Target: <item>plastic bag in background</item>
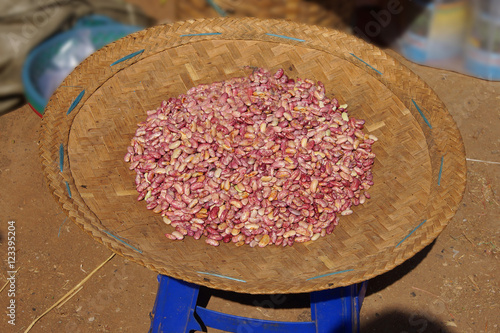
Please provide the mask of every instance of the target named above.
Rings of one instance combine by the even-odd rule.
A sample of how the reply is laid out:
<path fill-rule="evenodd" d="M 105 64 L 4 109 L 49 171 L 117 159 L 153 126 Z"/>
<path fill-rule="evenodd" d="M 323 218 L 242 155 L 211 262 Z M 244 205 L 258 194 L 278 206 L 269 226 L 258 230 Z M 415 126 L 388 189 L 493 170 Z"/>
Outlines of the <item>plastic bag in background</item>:
<path fill-rule="evenodd" d="M 42 116 L 46 105 L 50 97 L 68 75 L 87 57 L 104 46 L 116 40 L 141 29 L 142 27 L 122 24 L 106 16 L 98 15 L 90 15 L 81 18 L 71 29 L 56 35 L 40 44 L 30 52 L 23 66 L 22 76 L 26 98 L 36 113 Z"/>
<path fill-rule="evenodd" d="M 72 28 L 79 19 L 92 15 L 100 15 L 108 17 L 116 22 L 128 25 L 144 27 L 154 25 L 155 21 L 137 6 L 122 0 L 45 0 L 41 1 L 29 0 L 22 0 L 8 1 L 2 0 L 0 6 L 0 116 L 4 114 L 17 109 L 25 103 L 27 98 L 26 93 L 25 79 L 31 82 L 33 76 L 24 75 L 23 70 L 28 56 L 36 47 L 56 34 L 62 33 Z M 42 113 L 45 99 L 40 95 L 35 106 Z M 35 70 L 30 75 L 42 75 Z M 31 105 L 35 99 L 27 97 Z M 33 82 L 30 92 L 35 90 Z M 43 59 L 35 63 L 44 63 Z M 138 4 L 141 0 L 135 0 Z"/>
<path fill-rule="evenodd" d="M 71 38 L 64 42 L 52 59 L 50 64 L 38 78 L 35 78 L 35 83 L 43 97 L 48 100 L 52 94 L 63 81 L 71 72 L 75 67 L 91 54 L 96 51 L 96 48 L 92 42 L 91 37 L 91 31 L 88 29 L 77 29 Z"/>

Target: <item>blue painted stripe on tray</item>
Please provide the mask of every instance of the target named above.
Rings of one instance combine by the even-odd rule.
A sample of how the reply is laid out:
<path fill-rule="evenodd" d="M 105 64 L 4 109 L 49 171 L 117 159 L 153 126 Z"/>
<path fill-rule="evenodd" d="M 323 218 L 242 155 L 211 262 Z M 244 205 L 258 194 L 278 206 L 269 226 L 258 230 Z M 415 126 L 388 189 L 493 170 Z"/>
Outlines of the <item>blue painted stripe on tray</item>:
<path fill-rule="evenodd" d="M 216 32 L 212 33 L 204 33 L 188 34 L 180 35 L 180 37 L 184 37 L 199 36 L 206 36 L 215 35 L 219 35 L 223 34 L 219 32 Z"/>
<path fill-rule="evenodd" d="M 348 269 L 346 270 L 338 271 L 321 275 L 314 277 L 306 279 L 306 281 L 312 280 L 325 277 L 330 276 L 347 272 L 353 271 L 353 269 Z"/>
<path fill-rule="evenodd" d="M 396 248 L 400 245 L 407 239 L 419 228 L 428 220 L 425 220 L 423 221 L 416 227 L 405 237 L 395 246 Z"/>
<path fill-rule="evenodd" d="M 357 59 L 362 62 L 369 67 L 378 73 L 378 74 L 383 75 L 383 73 L 378 70 L 360 58 L 354 54 L 353 53 L 349 53 Z"/>
<path fill-rule="evenodd" d="M 72 195 L 69 184 L 66 180 L 65 183 L 66 187 L 69 197 L 72 198 Z"/>
<path fill-rule="evenodd" d="M 427 125 L 428 125 L 431 130 L 432 128 L 432 126 L 428 120 L 423 113 L 421 109 L 416 102 L 412 99 L 412 101 L 415 106 L 417 110 L 420 114 L 424 120 Z"/>
<path fill-rule="evenodd" d="M 219 5 L 218 5 L 212 0 L 206 0 L 209 5 L 221 16 L 223 17 L 227 16 L 226 10 L 225 12 Z"/>
<path fill-rule="evenodd" d="M 64 162 L 64 147 L 62 143 L 60 144 L 59 153 L 59 167 L 61 172 L 63 172 Z"/>
<path fill-rule="evenodd" d="M 78 104 L 81 100 L 83 97 L 85 93 L 85 90 L 82 90 L 80 93 L 71 104 L 67 112 L 67 115 L 69 115 Z"/>
<path fill-rule="evenodd" d="M 105 230 L 100 230 L 102 231 L 115 239 L 119 241 L 127 246 L 131 248 L 139 253 L 143 253 L 142 250 L 138 249 L 135 247 L 129 244 L 122 239 L 109 232 Z"/>
<path fill-rule="evenodd" d="M 305 42 L 305 40 L 296 38 L 283 35 L 274 34 L 268 33 L 265 34 L 271 36 L 275 37 L 287 39 L 295 41 L 304 42 Z"/>
<path fill-rule="evenodd" d="M 246 281 L 244 280 L 239 279 L 226 276 L 218 274 L 206 272 L 197 271 L 197 273 L 202 274 L 209 275 L 217 277 L 223 278 L 240 282 L 246 283 Z"/>
<path fill-rule="evenodd" d="M 144 49 L 137 51 L 130 54 L 112 63 L 110 66 L 113 66 L 117 64 L 132 58 L 143 53 L 144 51 Z"/>
<path fill-rule="evenodd" d="M 444 161 L 444 156 L 442 156 L 441 159 L 440 167 L 438 177 L 438 186 L 442 185 L 441 184 L 442 173 L 443 169 Z"/>

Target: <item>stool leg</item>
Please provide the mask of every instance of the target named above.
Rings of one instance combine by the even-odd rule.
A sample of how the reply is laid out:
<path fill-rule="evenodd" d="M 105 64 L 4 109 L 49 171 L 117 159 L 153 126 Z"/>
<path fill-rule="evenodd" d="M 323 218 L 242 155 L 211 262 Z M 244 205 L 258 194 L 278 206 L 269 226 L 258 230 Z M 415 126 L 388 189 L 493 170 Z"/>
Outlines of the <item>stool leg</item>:
<path fill-rule="evenodd" d="M 343 333 L 348 332 L 355 333 L 359 333 L 359 313 L 366 288 L 366 281 L 363 284 L 337 288 L 310 293 L 311 305 L 311 313 L 312 319 L 316 324 L 316 333 Z"/>
<path fill-rule="evenodd" d="M 152 318 L 149 333 L 187 333 L 196 330 L 202 331 L 203 330 L 200 324 L 194 316 L 199 290 L 199 286 L 171 278 L 164 275 L 158 275 L 159 285 L 157 295 L 151 316 Z"/>

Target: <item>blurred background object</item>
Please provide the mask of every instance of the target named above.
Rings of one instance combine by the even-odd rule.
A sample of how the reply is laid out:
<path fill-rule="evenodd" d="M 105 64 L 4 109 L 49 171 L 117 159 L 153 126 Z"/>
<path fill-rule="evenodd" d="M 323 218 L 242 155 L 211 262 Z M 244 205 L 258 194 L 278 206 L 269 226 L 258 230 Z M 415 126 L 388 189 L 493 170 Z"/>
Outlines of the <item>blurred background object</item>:
<path fill-rule="evenodd" d="M 352 1 L 334 0 L 103 0 L 47 0 L 35 2 L 28 0 L 20 0 L 12 4 L 0 3 L 0 33 L 2 45 L 0 49 L 0 115 L 14 109 L 25 101 L 25 95 L 35 104 L 34 108 L 40 110 L 44 104 L 40 98 L 37 104 L 31 97 L 33 90 L 22 88 L 21 69 L 30 52 L 34 52 L 35 47 L 51 37 L 74 27 L 80 18 L 93 14 L 107 17 L 115 23 L 137 28 L 189 19 L 224 16 L 282 19 L 341 30 L 356 35 L 377 46 L 395 50 L 410 60 L 418 63 L 468 74 L 490 80 L 500 80 L 500 0 L 356 0 Z M 43 52 L 43 57 L 57 57 L 52 60 L 65 65 L 66 71 L 59 74 L 59 81 L 67 74 L 67 70 L 96 49 L 90 46 L 89 38 L 95 40 L 96 36 L 89 37 L 80 32 L 71 39 L 62 51 Z M 43 78 L 38 68 L 35 74 L 25 74 L 25 80 L 33 81 L 33 75 L 40 81 L 46 82 L 47 76 L 54 80 L 56 73 L 48 71 Z M 45 91 L 36 92 L 47 98 L 56 85 L 52 83 L 33 83 Z M 40 66 L 51 63 L 33 56 L 30 60 Z M 100 47 L 113 40 L 109 34 L 96 44 Z M 114 34 L 114 39 L 123 36 Z"/>
<path fill-rule="evenodd" d="M 53 93 L 78 64 L 98 49 L 118 39 L 143 28 L 135 25 L 124 25 L 105 16 L 96 15 L 82 17 L 70 30 L 58 34 L 42 43 L 30 52 L 23 66 L 22 77 L 26 99 L 34 111 L 42 117 L 46 104 Z"/>
<path fill-rule="evenodd" d="M 29 53 L 38 45 L 49 38 L 73 27 L 80 18 L 93 14 L 97 14 L 108 17 L 117 23 L 143 27 L 151 25 L 155 22 L 143 13 L 139 8 L 122 0 L 46 0 L 40 1 L 19 0 L 15 1 L 0 1 L 0 115 L 15 109 L 25 102 L 25 92 L 22 82 L 22 68 Z"/>
<path fill-rule="evenodd" d="M 357 36 L 369 42 L 382 47 L 389 47 L 400 36 L 403 30 L 402 24 L 404 20 L 399 19 L 404 9 L 399 1 L 389 0 L 355 0 L 355 9 L 352 15 L 352 33 Z"/>
<path fill-rule="evenodd" d="M 500 80 L 500 1 L 496 0 L 480 0 L 474 2 L 472 17 L 469 31 L 467 37 L 465 49 L 465 53 L 466 69 L 474 75 L 485 79 L 494 80 Z"/>
<path fill-rule="evenodd" d="M 398 42 L 399 49 L 405 57 L 413 61 L 424 64 L 437 64 L 451 61 L 460 62 L 463 51 L 463 45 L 468 17 L 469 3 L 465 0 L 435 0 L 430 2 L 426 2 L 419 0 L 415 0 L 409 6 L 407 10 L 414 11 L 419 11 L 421 14 L 413 21 L 409 27 L 403 34 Z"/>

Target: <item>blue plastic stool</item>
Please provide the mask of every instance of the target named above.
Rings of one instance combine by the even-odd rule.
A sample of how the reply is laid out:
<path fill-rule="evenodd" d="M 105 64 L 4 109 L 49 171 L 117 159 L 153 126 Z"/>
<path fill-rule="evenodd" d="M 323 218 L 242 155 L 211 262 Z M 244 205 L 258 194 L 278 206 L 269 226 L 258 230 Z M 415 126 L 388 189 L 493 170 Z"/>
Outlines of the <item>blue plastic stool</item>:
<path fill-rule="evenodd" d="M 204 332 L 204 326 L 235 333 L 330 333 L 359 332 L 359 314 L 366 290 L 367 282 L 352 286 L 314 292 L 310 293 L 311 313 L 312 320 L 308 322 L 285 322 L 254 319 L 231 315 L 207 309 L 197 305 L 199 286 L 162 275 L 158 275 L 159 284 L 158 291 L 151 317 L 150 333 L 188 333 L 196 330 Z"/>

